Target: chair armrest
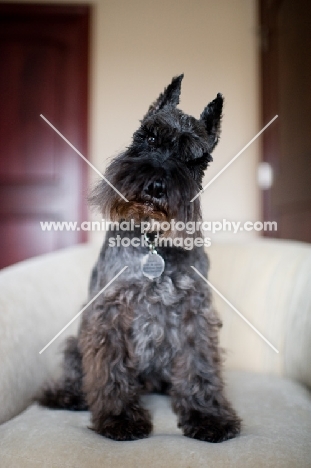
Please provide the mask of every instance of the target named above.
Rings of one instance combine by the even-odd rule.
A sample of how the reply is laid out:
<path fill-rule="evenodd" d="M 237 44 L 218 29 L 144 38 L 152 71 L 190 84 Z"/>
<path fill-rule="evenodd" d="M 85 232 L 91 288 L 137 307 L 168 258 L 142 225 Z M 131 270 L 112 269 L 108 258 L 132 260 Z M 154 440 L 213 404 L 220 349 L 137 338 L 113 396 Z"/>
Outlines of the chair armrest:
<path fill-rule="evenodd" d="M 98 253 L 98 248 L 88 245 L 81 245 L 32 259 L 2 270 L 0 274 L 0 363 L 0 394 L 2 403 L 0 409 L 0 422 L 6 421 L 27 407 L 33 397 L 46 378 L 54 374 L 59 369 L 61 344 L 68 335 L 75 333 L 79 320 L 70 325 L 66 331 L 40 355 L 39 351 L 79 312 L 87 298 L 87 288 L 91 269 Z"/>
<path fill-rule="evenodd" d="M 311 348 L 311 245 L 292 241 L 259 239 L 242 243 L 230 243 L 214 245 L 208 251 L 211 263 L 209 279 L 213 285 L 280 351 L 277 355 L 217 294 L 213 293 L 216 307 L 220 314 L 224 325 L 221 334 L 221 344 L 227 351 L 226 361 L 227 367 L 285 375 L 311 386 L 311 368 L 310 364 Z"/>

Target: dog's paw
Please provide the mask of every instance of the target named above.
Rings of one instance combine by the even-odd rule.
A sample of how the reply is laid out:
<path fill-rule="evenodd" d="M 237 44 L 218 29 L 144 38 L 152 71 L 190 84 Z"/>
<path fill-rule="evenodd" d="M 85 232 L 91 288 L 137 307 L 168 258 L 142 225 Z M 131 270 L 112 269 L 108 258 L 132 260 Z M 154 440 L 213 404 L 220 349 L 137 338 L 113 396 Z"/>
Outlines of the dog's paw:
<path fill-rule="evenodd" d="M 119 441 L 125 441 L 141 439 L 149 436 L 152 430 L 152 425 L 149 413 L 147 410 L 140 408 L 135 410 L 135 412 L 123 412 L 119 415 L 106 417 L 103 421 L 94 421 L 93 430 L 106 437 L 112 439 Z"/>
<path fill-rule="evenodd" d="M 88 409 L 86 401 L 84 396 L 81 391 L 74 387 L 74 386 L 66 388 L 66 387 L 56 383 L 49 383 L 44 386 L 37 394 L 33 400 L 40 405 L 53 409 L 66 409 L 74 411 L 84 411 Z"/>
<path fill-rule="evenodd" d="M 240 433 L 241 427 L 241 421 L 235 414 L 230 418 L 225 419 L 211 415 L 202 414 L 196 411 L 192 411 L 190 416 L 185 422 L 178 424 L 182 429 L 185 436 L 208 442 L 217 443 L 222 442 L 235 437 Z"/>

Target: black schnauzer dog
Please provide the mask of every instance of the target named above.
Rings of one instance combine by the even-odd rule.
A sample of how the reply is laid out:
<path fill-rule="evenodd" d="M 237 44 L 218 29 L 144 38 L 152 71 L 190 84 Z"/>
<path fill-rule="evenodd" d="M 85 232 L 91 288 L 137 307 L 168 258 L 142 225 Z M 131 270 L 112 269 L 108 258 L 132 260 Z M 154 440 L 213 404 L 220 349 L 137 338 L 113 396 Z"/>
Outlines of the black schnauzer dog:
<path fill-rule="evenodd" d="M 211 304 L 211 294 L 207 285 L 190 266 L 194 267 L 207 277 L 208 261 L 203 244 L 199 242 L 191 250 L 173 246 L 156 246 L 155 237 L 177 236 L 175 231 L 146 230 L 146 245 L 134 246 L 131 240 L 141 232 L 136 224 L 134 230 L 125 231 L 119 228 L 117 233 L 121 241 L 127 238 L 126 246 L 114 243 L 116 231 L 107 233 L 100 255 L 91 277 L 89 294 L 91 299 L 127 265 L 126 270 L 84 311 L 78 335 L 69 339 L 66 344 L 63 375 L 59 381 L 46 385 L 39 398 L 40 403 L 49 407 L 91 411 L 93 429 L 98 433 L 116 440 L 132 440 L 146 437 L 153 431 L 150 413 L 141 405 L 140 396 L 145 392 L 167 392 L 171 397 L 173 409 L 178 417 L 178 424 L 185 436 L 209 442 L 220 442 L 235 437 L 240 431 L 241 421 L 224 395 L 224 386 L 221 374 L 221 355 L 218 345 L 218 334 L 221 323 Z M 109 165 L 105 175 L 110 185 L 103 179 L 93 193 L 92 200 L 114 223 L 155 220 L 159 222 L 198 222 L 201 218 L 200 202 L 198 198 L 190 202 L 200 190 L 204 171 L 212 159 L 211 154 L 219 139 L 223 99 L 221 93 L 206 106 L 198 120 L 177 109 L 183 75 L 173 78 L 171 83 L 151 106 L 141 122 L 141 126 L 134 134 L 132 144 Z M 201 235 L 197 230 L 194 235 L 197 240 Z"/>

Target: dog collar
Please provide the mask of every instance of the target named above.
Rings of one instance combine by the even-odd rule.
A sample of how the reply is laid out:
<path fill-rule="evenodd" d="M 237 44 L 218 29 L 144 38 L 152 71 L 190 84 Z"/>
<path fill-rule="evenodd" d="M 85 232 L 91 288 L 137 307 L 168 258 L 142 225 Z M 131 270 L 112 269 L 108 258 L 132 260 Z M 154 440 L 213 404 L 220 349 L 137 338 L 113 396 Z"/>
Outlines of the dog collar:
<path fill-rule="evenodd" d="M 164 260 L 161 255 L 158 254 L 155 248 L 156 242 L 160 237 L 159 233 L 152 233 L 151 232 L 152 236 L 148 235 L 145 231 L 144 238 L 149 248 L 149 253 L 144 256 L 141 262 L 141 267 L 143 275 L 149 279 L 153 280 L 161 276 L 165 268 L 165 264 Z"/>

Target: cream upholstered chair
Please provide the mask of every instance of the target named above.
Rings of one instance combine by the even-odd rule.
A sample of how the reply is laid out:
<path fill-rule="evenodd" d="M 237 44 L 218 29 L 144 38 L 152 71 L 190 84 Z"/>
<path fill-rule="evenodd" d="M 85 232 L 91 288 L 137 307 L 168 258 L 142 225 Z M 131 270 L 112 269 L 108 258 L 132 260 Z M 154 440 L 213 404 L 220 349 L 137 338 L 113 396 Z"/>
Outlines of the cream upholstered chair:
<path fill-rule="evenodd" d="M 214 292 L 214 301 L 224 323 L 221 335 L 222 346 L 226 348 L 226 369 L 227 393 L 243 420 L 243 430 L 238 438 L 219 444 L 212 444 L 185 438 L 177 427 L 175 415 L 171 411 L 168 397 L 157 395 L 145 396 L 145 404 L 153 412 L 154 432 L 150 438 L 132 442 L 116 442 L 100 436 L 88 429 L 89 412 L 50 411 L 30 402 L 44 380 L 59 371 L 61 341 L 68 335 L 76 332 L 78 319 L 40 355 L 39 351 L 77 314 L 87 297 L 87 287 L 90 271 L 98 253 L 98 248 L 91 245 L 83 245 L 27 261 L 4 270 L 0 274 L 0 455 L 0 466 L 9 468 L 30 467 L 105 467 L 109 468 L 166 467 L 174 468 L 219 467 L 289 467 L 311 467 L 311 397 L 308 389 L 311 385 L 311 246 L 303 243 L 259 240 L 242 244 L 221 244 L 212 246 L 208 251 L 211 260 L 210 281 L 278 350 L 278 354 L 270 347 Z"/>

